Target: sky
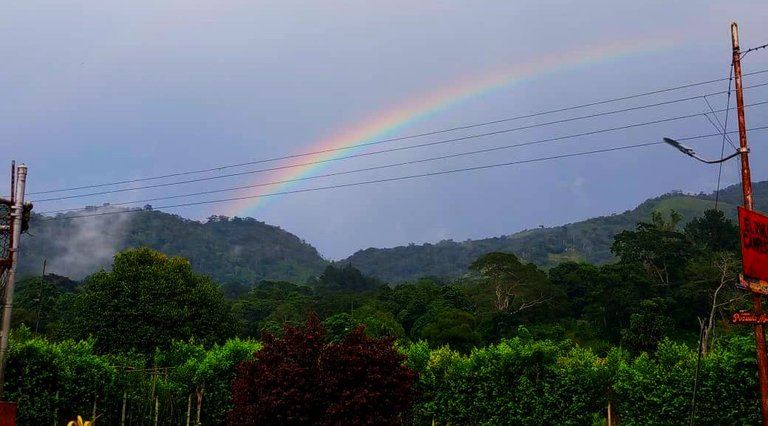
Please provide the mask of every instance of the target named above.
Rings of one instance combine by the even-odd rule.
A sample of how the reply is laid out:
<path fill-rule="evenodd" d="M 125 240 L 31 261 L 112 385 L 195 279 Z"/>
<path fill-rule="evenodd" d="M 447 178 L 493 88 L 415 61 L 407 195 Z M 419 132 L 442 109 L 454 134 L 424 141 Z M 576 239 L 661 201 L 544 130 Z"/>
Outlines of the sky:
<path fill-rule="evenodd" d="M 458 1 L 344 0 L 296 1 L 184 0 L 112 2 L 89 0 L 30 0 L 6 4 L 0 19 L 0 147 L 5 161 L 23 162 L 29 166 L 27 196 L 43 214 L 107 203 L 127 206 L 197 204 L 163 209 L 199 221 L 212 215 L 249 216 L 292 232 L 318 249 L 327 259 L 340 259 L 365 248 L 494 237 L 540 226 L 554 226 L 631 209 L 644 200 L 670 191 L 709 192 L 717 187 L 718 167 L 700 164 L 662 144 L 526 163 L 522 161 L 657 142 L 663 137 L 713 136 L 684 141 L 709 159 L 720 155 L 722 140 L 715 125 L 725 121 L 731 48 L 730 22 L 738 21 L 742 50 L 768 43 L 767 1 Z M 768 75 L 768 48 L 746 54 L 743 67 L 746 101 L 748 128 L 768 125 Z M 754 181 L 768 180 L 767 130 L 749 132 Z M 722 186 L 738 183 L 737 162 L 723 167 Z M 639 97 L 633 95 L 712 80 L 716 82 Z M 129 183 L 68 191 L 46 192 L 122 181 Z M 555 112 L 551 111 L 625 97 L 629 99 Z M 728 115 L 728 131 L 736 131 L 735 114 Z"/>

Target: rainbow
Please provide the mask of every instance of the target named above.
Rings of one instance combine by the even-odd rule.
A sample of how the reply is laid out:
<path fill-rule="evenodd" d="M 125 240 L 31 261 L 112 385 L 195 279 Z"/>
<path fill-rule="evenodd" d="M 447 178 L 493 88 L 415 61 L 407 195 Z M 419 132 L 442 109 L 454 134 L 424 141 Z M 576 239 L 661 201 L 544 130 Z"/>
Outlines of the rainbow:
<path fill-rule="evenodd" d="M 258 192 L 243 194 L 247 199 L 236 201 L 227 208 L 226 216 L 251 216 L 270 199 L 279 198 L 262 196 L 271 193 L 287 191 L 299 179 L 312 175 L 327 165 L 329 160 L 350 154 L 351 148 L 385 138 L 417 121 L 422 120 L 461 103 L 484 96 L 504 88 L 543 76 L 624 57 L 657 52 L 677 46 L 668 38 L 648 40 L 620 42 L 582 50 L 573 50 L 550 55 L 525 63 L 503 68 L 497 71 L 478 78 L 463 80 L 459 83 L 408 101 L 360 122 L 337 134 L 309 145 L 302 152 L 326 151 L 308 156 L 301 156 L 300 164 L 322 162 L 320 163 L 282 169 L 267 177 L 262 175 L 251 183 L 270 182 L 285 182 L 272 185 L 258 187 Z"/>

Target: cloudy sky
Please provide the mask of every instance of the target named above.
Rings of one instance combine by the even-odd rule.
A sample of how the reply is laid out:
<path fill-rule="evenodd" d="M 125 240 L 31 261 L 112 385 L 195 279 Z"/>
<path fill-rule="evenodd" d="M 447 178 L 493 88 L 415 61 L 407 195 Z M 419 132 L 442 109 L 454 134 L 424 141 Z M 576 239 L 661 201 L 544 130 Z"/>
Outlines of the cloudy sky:
<path fill-rule="evenodd" d="M 29 167 L 28 195 L 40 213 L 111 203 L 164 206 L 239 198 L 166 210 L 199 221 L 211 215 L 250 216 L 293 232 L 318 248 L 325 257 L 338 260 L 364 248 L 497 236 L 543 225 L 552 226 L 630 209 L 646 198 L 673 190 L 712 191 L 717 185 L 717 167 L 700 165 L 662 144 L 516 165 L 508 163 L 656 142 L 665 136 L 681 139 L 718 133 L 715 123 L 725 120 L 730 58 L 730 21 L 739 22 L 742 49 L 768 44 L 767 1 L 436 1 L 343 1 L 137 0 L 130 2 L 31 0 L 7 3 L 0 18 L 0 143 L 5 161 L 24 161 Z M 748 128 L 768 125 L 768 80 L 768 48 L 749 53 L 744 60 L 746 97 Z M 750 132 L 754 180 L 768 180 L 768 130 Z M 722 138 L 715 136 L 685 141 L 705 156 L 719 156 Z M 632 95 L 712 80 L 716 82 L 636 98 Z M 723 168 L 724 186 L 738 181 L 736 162 Z M 629 99 L 555 112 L 550 111 L 624 97 Z M 131 183 L 59 192 L 48 191 L 119 182 Z M 729 116 L 728 130 L 736 130 L 734 115 Z"/>

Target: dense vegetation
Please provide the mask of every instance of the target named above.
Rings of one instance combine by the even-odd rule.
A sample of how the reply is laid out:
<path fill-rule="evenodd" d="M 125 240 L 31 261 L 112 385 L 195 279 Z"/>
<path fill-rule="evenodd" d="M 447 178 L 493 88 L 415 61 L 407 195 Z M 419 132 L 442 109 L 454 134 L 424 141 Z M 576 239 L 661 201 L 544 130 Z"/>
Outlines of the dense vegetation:
<path fill-rule="evenodd" d="M 136 351 L 151 355 L 157 347 L 164 348 L 175 340 L 185 340 L 193 338 L 202 343 L 210 344 L 233 335 L 235 321 L 223 296 L 215 284 L 207 277 L 194 274 L 187 260 L 177 257 L 169 258 L 161 253 L 144 248 L 125 251 L 115 256 L 115 260 L 111 271 L 100 271 L 90 277 L 71 300 L 67 319 L 59 328 L 64 336 L 76 339 L 94 338 L 96 348 L 103 352 L 123 352 Z M 95 315 L 78 315 L 79 312 L 88 312 L 95 308 L 99 309 Z"/>
<path fill-rule="evenodd" d="M 389 415 L 410 415 L 410 424 L 592 425 L 604 423 L 610 403 L 612 415 L 626 425 L 677 425 L 689 422 L 695 376 L 697 380 L 695 424 L 712 426 L 759 424 L 759 413 L 754 346 L 752 336 L 735 336 L 722 340 L 697 368 L 697 350 L 665 339 L 654 353 L 632 356 L 617 348 L 601 356 L 568 340 L 535 340 L 522 328 L 518 336 L 463 354 L 444 347 L 432 350 L 426 342 L 402 343 L 398 350 L 406 357 L 406 366 L 417 373 L 416 398 L 409 412 L 390 410 Z M 253 353 L 262 347 L 254 341 L 231 340 L 207 349 L 193 343 L 178 342 L 148 359 L 94 353 L 92 342 L 54 342 L 32 337 L 23 329 L 13 334 L 8 371 L 8 399 L 19 401 L 18 425 L 61 424 L 79 414 L 99 416 L 99 423 L 108 424 L 160 424 L 164 425 L 191 424 L 226 425 L 226 417 L 232 408 L 230 387 L 241 361 L 253 361 Z M 304 383 L 282 379 L 274 392 L 290 395 Z M 365 376 L 366 381 L 354 380 L 352 385 L 375 395 L 376 388 L 365 387 L 372 382 Z M 361 405 L 349 404 L 354 395 L 340 400 L 359 410 Z M 284 422 L 269 424 L 303 424 Z"/>
<path fill-rule="evenodd" d="M 31 336 L 28 329 L 22 328 L 12 334 L 8 364 L 5 400 L 18 401 L 17 425 L 31 425 L 63 424 L 79 415 L 88 418 L 98 417 L 98 424 L 152 424 L 175 425 L 184 424 L 190 419 L 196 424 L 223 424 L 230 409 L 230 383 L 234 378 L 237 364 L 252 357 L 261 346 L 258 342 L 234 339 L 205 348 L 200 343 L 174 341 L 167 349 L 159 350 L 147 357 L 130 354 L 103 354 L 94 349 L 94 340 L 80 341 L 65 340 L 57 342 Z"/>
<path fill-rule="evenodd" d="M 114 207 L 104 206 L 87 211 L 62 214 L 51 220 L 39 215 L 33 215 L 31 233 L 24 236 L 19 272 L 23 276 L 40 275 L 44 259 L 50 272 L 79 280 L 101 268 L 108 268 L 115 253 L 133 247 L 149 247 L 169 255 L 187 257 L 196 273 L 207 275 L 222 285 L 245 286 L 263 280 L 303 283 L 310 277 L 319 275 L 328 264 L 315 249 L 288 232 L 250 218 L 231 218 L 213 216 L 203 223 L 152 210 L 150 206 L 129 214 L 100 214 L 118 210 Z M 567 261 L 603 264 L 616 260 L 611 248 L 615 235 L 622 231 L 633 229 L 636 223 L 648 220 L 653 212 L 664 212 L 674 209 L 682 215 L 684 223 L 698 216 L 715 205 L 715 194 L 686 195 L 679 193 L 671 193 L 642 203 L 633 210 L 556 227 L 527 230 L 510 235 L 464 242 L 444 241 L 437 243 L 383 249 L 371 248 L 360 251 L 335 264 L 339 266 L 350 264 L 367 275 L 388 283 L 412 282 L 426 276 L 454 279 L 463 276 L 472 262 L 480 256 L 492 252 L 508 252 L 544 268 L 550 268 Z M 729 218 L 735 218 L 735 205 L 740 204 L 741 194 L 739 186 L 734 186 L 720 191 L 719 206 Z M 754 184 L 756 209 L 768 212 L 768 181 Z M 84 218 L 73 218 L 83 214 L 92 215 Z"/>
<path fill-rule="evenodd" d="M 415 399 L 398 403 L 401 410 L 388 413 L 414 424 L 599 424 L 609 410 L 626 424 L 679 424 L 691 415 L 694 376 L 697 384 L 696 424 L 751 424 L 758 416 L 754 352 L 748 327 L 729 326 L 727 314 L 750 305 L 733 284 L 740 268 L 737 226 L 721 211 L 710 210 L 686 223 L 677 212 L 652 212 L 650 219 L 616 235 L 611 246 L 616 262 L 599 265 L 567 261 L 546 271 L 508 252 L 489 252 L 476 257 L 458 279 L 425 277 L 398 285 L 388 285 L 348 265 L 327 265 L 321 273 L 302 282 L 260 280 L 249 285 L 227 283 L 218 290 L 210 279 L 193 272 L 189 262 L 144 248 L 124 251 L 115 256 L 110 272 L 96 272 L 80 283 L 56 275 L 20 280 L 8 385 L 10 398 L 19 401 L 21 424 L 45 424 L 93 412 L 115 425 L 124 415 L 136 422 L 155 420 L 160 424 L 178 424 L 190 419 L 207 424 L 224 424 L 230 412 L 233 425 L 252 417 L 278 424 L 294 424 L 305 415 L 330 424 L 346 415 L 363 419 L 365 403 L 373 407 L 388 395 L 383 389 L 404 389 L 411 385 L 402 380 L 371 387 L 380 378 L 394 379 L 401 362 L 416 373 Z M 284 412 L 283 395 L 307 394 L 315 386 L 334 392 L 337 405 L 316 395 L 310 412 Z M 375 370 L 370 364 L 390 365 L 390 373 Z M 393 352 L 390 335 L 405 358 Z M 309 318 L 315 318 L 302 329 L 294 328 Z M 698 352 L 703 356 L 697 376 Z M 260 394 L 270 403 L 257 402 Z"/>
<path fill-rule="evenodd" d="M 563 262 L 570 261 L 604 264 L 616 260 L 611 248 L 615 235 L 623 231 L 633 229 L 638 222 L 649 220 L 653 212 L 664 212 L 674 210 L 681 214 L 685 222 L 702 215 L 704 211 L 715 207 L 716 194 L 687 195 L 675 192 L 645 201 L 633 210 L 550 228 L 538 228 L 500 237 L 460 242 L 448 240 L 433 244 L 411 245 L 385 249 L 371 248 L 359 251 L 340 263 L 351 263 L 364 273 L 389 282 L 408 282 L 423 276 L 460 277 L 476 258 L 484 254 L 496 251 L 514 253 L 520 258 L 546 268 L 553 267 Z M 741 186 L 732 186 L 720 191 L 718 207 L 732 220 L 736 217 L 736 205 L 741 205 Z M 760 182 L 753 186 L 755 209 L 768 212 L 768 182 Z"/>
<path fill-rule="evenodd" d="M 149 247 L 172 256 L 188 258 L 194 271 L 208 276 L 218 283 L 250 283 L 263 279 L 301 282 L 321 272 L 326 264 L 314 248 L 288 232 L 251 218 L 231 218 L 212 216 L 204 224 L 147 208 L 123 214 L 97 214 L 113 212 L 118 210 L 107 206 L 83 212 L 62 214 L 53 219 L 33 214 L 31 232 L 22 239 L 19 275 L 40 275 L 43 262 L 47 261 L 48 270 L 72 278 L 80 279 L 102 268 L 108 268 L 115 253 L 133 247 Z M 94 216 L 75 217 L 89 214 Z"/>

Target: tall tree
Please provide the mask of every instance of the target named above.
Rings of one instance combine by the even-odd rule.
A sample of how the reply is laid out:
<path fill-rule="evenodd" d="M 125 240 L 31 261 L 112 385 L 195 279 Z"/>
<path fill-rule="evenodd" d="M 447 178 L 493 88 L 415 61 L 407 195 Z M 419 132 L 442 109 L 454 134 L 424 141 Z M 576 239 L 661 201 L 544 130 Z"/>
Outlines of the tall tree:
<path fill-rule="evenodd" d="M 478 273 L 492 287 L 494 294 L 494 306 L 498 311 L 515 314 L 545 303 L 553 298 L 546 275 L 534 265 L 521 263 L 515 255 L 510 253 L 493 252 L 481 256 L 470 265 L 470 271 Z"/>
<path fill-rule="evenodd" d="M 651 222 L 640 222 L 634 231 L 623 231 L 616 236 L 611 249 L 620 259 L 624 263 L 641 265 L 654 280 L 661 284 L 667 285 L 680 278 L 686 263 L 693 253 L 691 244 L 684 234 L 676 229 L 683 216 L 672 210 L 669 221 L 665 220 L 660 212 L 653 212 Z"/>
<path fill-rule="evenodd" d="M 732 221 L 726 217 L 722 211 L 710 209 L 705 211 L 703 216 L 691 220 L 684 228 L 686 234 L 695 246 L 707 251 L 718 252 L 736 252 L 739 248 L 739 237 L 738 226 Z"/>
<path fill-rule="evenodd" d="M 574 317 L 579 318 L 588 302 L 587 296 L 592 288 L 600 282 L 600 268 L 591 264 L 572 262 L 564 262 L 548 271 L 550 280 L 554 286 L 562 289 L 565 293 L 570 314 Z"/>
<path fill-rule="evenodd" d="M 193 337 L 204 343 L 220 341 L 233 334 L 235 324 L 225 300 L 217 286 L 207 277 L 194 274 L 188 261 L 179 257 L 170 257 L 145 247 L 123 251 L 115 256 L 112 270 L 98 272 L 87 279 L 80 292 L 75 297 L 68 314 L 67 334 L 75 338 L 95 337 L 97 349 L 103 351 L 137 351 L 147 354 L 152 353 L 156 347 L 166 347 L 174 340 L 186 340 Z"/>

